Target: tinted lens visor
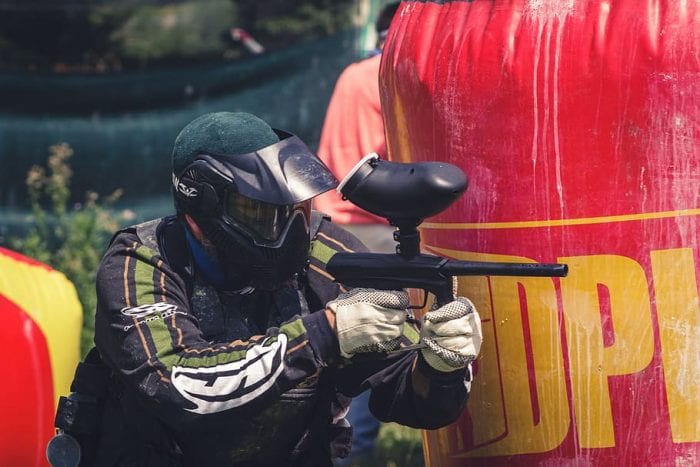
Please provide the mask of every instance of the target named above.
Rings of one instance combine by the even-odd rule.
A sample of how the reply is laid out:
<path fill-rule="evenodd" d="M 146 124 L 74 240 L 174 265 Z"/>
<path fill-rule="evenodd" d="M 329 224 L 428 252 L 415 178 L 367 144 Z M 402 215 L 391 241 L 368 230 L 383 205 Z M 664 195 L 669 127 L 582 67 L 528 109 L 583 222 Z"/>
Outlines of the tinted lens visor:
<path fill-rule="evenodd" d="M 251 234 L 254 238 L 268 242 L 275 242 L 285 230 L 290 219 L 298 212 L 303 213 L 307 226 L 310 218 L 311 200 L 306 201 L 292 205 L 275 205 L 251 199 L 242 195 L 233 189 L 228 189 L 225 194 L 224 215 L 234 224 Z"/>

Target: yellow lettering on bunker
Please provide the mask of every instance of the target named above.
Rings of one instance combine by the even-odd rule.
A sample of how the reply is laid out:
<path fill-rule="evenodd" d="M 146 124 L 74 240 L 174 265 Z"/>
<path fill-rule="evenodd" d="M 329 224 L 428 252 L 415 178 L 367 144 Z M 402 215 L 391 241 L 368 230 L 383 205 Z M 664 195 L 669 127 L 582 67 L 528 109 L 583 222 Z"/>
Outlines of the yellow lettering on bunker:
<path fill-rule="evenodd" d="M 459 294 L 469 297 L 474 303 L 481 316 L 484 335 L 484 342 L 478 362 L 479 373 L 475 379 L 468 405 L 469 412 L 473 421 L 473 443 L 476 448 L 468 452 L 469 457 L 545 452 L 558 447 L 569 430 L 570 420 L 559 323 L 557 315 L 557 298 L 553 280 L 549 278 L 501 277 L 461 277 L 459 281 Z M 461 260 L 476 261 L 535 262 L 527 258 L 498 255 L 480 254 L 433 248 L 436 253 Z M 456 445 L 452 452 L 463 451 Z"/>
<path fill-rule="evenodd" d="M 558 262 L 568 264 L 569 272 L 567 277 L 560 280 L 570 364 L 575 418 L 579 443 L 582 448 L 600 448 L 615 446 L 615 441 L 608 381 L 609 376 L 629 374 L 642 370 L 650 363 L 654 350 L 653 332 L 646 274 L 638 263 L 627 257 L 611 255 L 559 258 Z M 605 346 L 599 286 L 606 290 L 609 301 L 610 324 L 614 332 L 613 342 Z"/>
<path fill-rule="evenodd" d="M 687 248 L 652 251 L 651 258 L 657 311 L 660 333 L 664 375 L 673 442 L 700 442 L 700 310 L 693 249 Z"/>

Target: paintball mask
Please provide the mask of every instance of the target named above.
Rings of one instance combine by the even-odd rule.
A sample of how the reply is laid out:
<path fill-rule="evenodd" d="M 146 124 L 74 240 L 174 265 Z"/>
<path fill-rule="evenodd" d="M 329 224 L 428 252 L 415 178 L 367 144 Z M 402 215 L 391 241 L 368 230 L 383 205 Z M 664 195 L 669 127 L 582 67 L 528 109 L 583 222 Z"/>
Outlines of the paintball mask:
<path fill-rule="evenodd" d="M 283 285 L 306 268 L 310 239 L 309 227 L 312 198 L 337 186 L 337 181 L 325 165 L 296 136 L 274 129 L 281 141 L 256 151 L 243 154 L 200 154 L 178 174 L 173 173 L 173 190 L 177 213 L 187 213 L 193 218 L 213 247 L 224 270 L 228 284 L 239 286 L 250 285 L 259 289 L 269 290 Z"/>

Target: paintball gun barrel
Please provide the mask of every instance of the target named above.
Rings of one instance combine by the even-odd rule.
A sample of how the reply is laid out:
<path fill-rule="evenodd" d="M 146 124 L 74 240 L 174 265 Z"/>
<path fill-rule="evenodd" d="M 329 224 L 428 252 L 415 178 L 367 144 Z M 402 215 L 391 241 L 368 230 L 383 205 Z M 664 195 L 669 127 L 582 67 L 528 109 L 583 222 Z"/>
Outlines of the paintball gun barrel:
<path fill-rule="evenodd" d="M 420 253 L 420 235 L 417 228 L 423 220 L 444 210 L 458 198 L 467 189 L 467 179 L 461 169 L 451 164 L 438 162 L 398 163 L 382 160 L 375 154 L 370 154 L 361 160 L 339 185 L 338 190 L 344 197 L 364 210 L 388 219 L 389 223 L 397 228 L 393 235 L 397 243 L 397 254 L 363 253 L 336 253 L 327 263 L 327 271 L 334 276 L 337 282 L 354 287 L 368 287 L 387 290 L 410 288 L 422 289 L 435 295 L 438 304 L 443 304 L 453 300 L 452 277 L 474 275 L 564 277 L 568 271 L 567 265 L 561 264 L 477 262 L 452 260 L 434 255 Z"/>

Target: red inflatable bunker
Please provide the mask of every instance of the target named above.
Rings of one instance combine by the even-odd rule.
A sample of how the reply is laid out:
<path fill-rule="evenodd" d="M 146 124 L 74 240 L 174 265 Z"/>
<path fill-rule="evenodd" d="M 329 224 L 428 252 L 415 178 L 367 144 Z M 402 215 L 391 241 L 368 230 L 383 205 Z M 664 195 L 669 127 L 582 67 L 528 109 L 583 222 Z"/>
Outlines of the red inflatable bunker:
<path fill-rule="evenodd" d="M 79 335 L 82 322 L 82 310 L 74 287 L 62 274 L 41 263 L 0 247 L 0 340 L 6 353 L 5 358 L 4 376 L 0 382 L 0 465 L 29 467 L 48 465 L 45 455 L 46 444 L 54 432 L 53 424 L 56 404 L 60 395 L 66 395 L 79 357 Z"/>
<path fill-rule="evenodd" d="M 391 29 L 383 57 L 380 82 L 390 158 L 406 161 L 446 161 L 462 167 L 471 184 L 458 203 L 421 226 L 425 250 L 452 258 L 506 261 L 561 262 L 570 266 L 567 278 L 472 277 L 460 279 L 460 293 L 473 298 L 484 323 L 484 342 L 467 411 L 450 427 L 425 434 L 426 461 L 431 465 L 700 465 L 700 317 L 698 279 L 700 272 L 700 45 L 700 6 L 696 0 L 447 0 L 402 2 Z"/>

